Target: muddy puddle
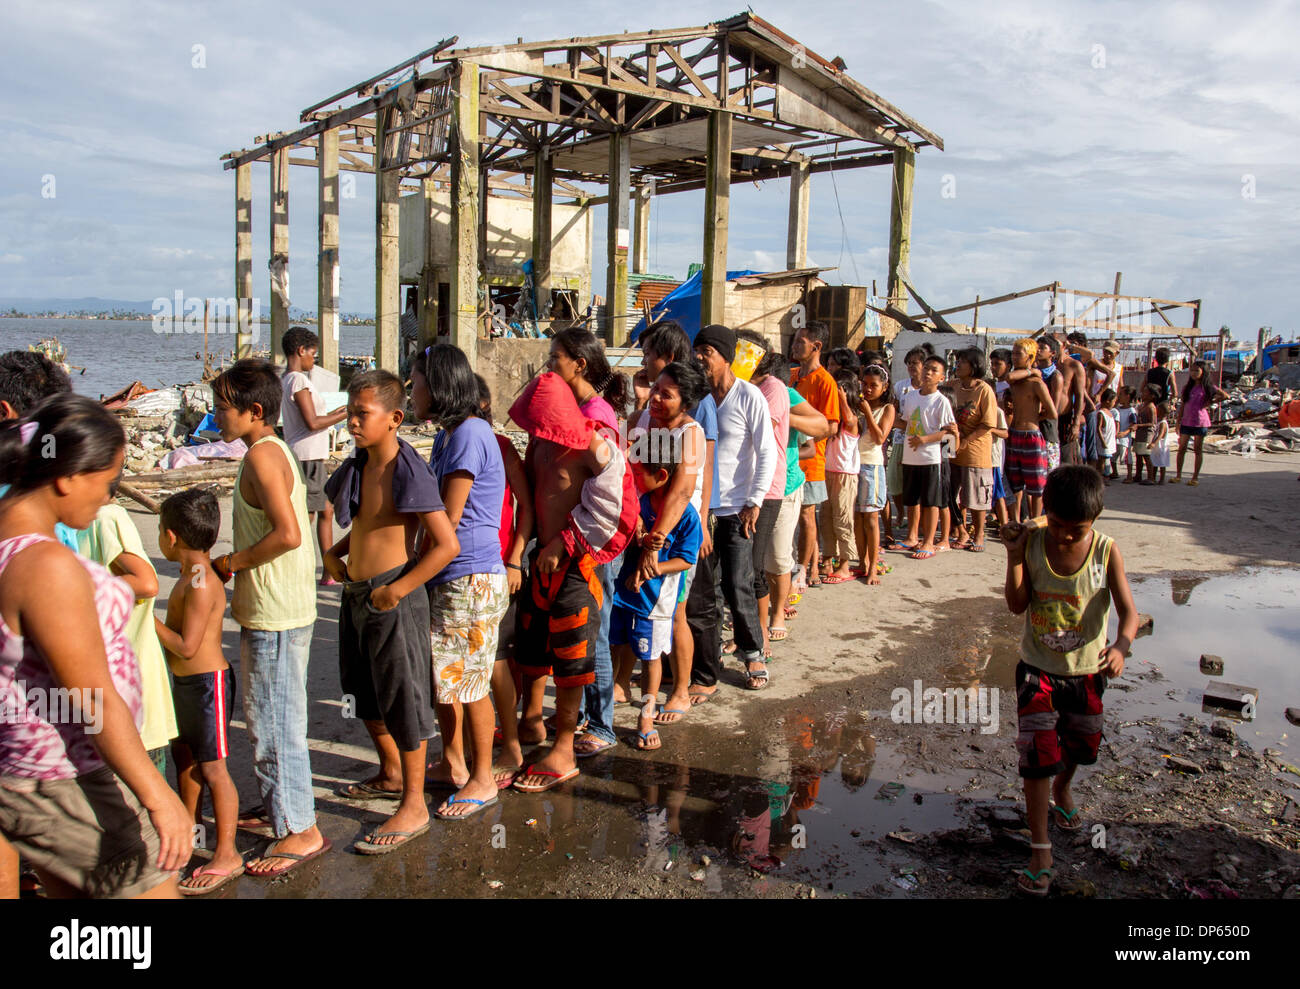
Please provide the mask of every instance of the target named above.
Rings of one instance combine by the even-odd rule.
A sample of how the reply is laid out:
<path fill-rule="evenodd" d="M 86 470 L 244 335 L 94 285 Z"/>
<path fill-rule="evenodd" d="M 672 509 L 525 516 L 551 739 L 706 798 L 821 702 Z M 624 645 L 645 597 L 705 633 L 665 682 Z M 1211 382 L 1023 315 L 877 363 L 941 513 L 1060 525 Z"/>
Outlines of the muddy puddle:
<path fill-rule="evenodd" d="M 941 895 L 945 878 L 956 895 L 964 895 L 958 877 L 930 867 L 913 845 L 926 835 L 967 826 L 981 815 L 1014 814 L 1022 802 L 1013 753 L 1016 724 L 1013 679 L 1020 622 L 984 599 L 952 605 L 964 634 L 921 643 L 889 671 L 817 689 L 795 701 L 739 696 L 740 721 L 727 725 L 685 724 L 663 734 L 663 749 L 643 754 L 625 745 L 583 764 L 579 781 L 545 795 L 505 794 L 501 803 L 468 824 L 435 824 L 432 834 L 393 856 L 374 862 L 343 851 L 330 857 L 329 865 L 288 883 L 261 885 L 244 880 L 232 895 L 362 897 L 492 896 L 681 897 L 844 896 L 900 897 Z M 1154 632 L 1137 640 L 1125 675 L 1106 695 L 1108 729 L 1124 748 L 1149 725 L 1210 724 L 1215 714 L 1202 712 L 1201 691 L 1216 679 L 1258 689 L 1254 720 L 1235 720 L 1236 735 L 1256 751 L 1271 747 L 1294 764 L 1296 727 L 1286 722 L 1283 710 L 1300 706 L 1300 677 L 1291 670 L 1300 640 L 1300 572 L 1260 570 L 1205 578 L 1147 578 L 1133 581 L 1137 608 L 1154 619 Z M 997 711 L 973 710 L 966 724 L 898 724 L 892 690 L 915 685 L 907 670 L 923 670 L 926 686 L 980 688 L 998 698 Z M 342 848 L 381 819 L 386 805 L 347 805 L 337 801 L 321 804 L 328 835 Z M 1203 652 L 1223 658 L 1224 676 L 1208 677 L 1199 671 Z M 845 642 L 846 648 L 871 651 L 871 642 Z"/>

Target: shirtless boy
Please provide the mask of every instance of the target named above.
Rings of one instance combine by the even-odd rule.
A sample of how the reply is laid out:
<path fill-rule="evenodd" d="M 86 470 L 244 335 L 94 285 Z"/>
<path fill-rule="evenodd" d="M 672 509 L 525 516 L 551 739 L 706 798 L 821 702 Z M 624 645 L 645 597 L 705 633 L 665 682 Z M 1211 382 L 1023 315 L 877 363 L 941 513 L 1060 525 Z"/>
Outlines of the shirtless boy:
<path fill-rule="evenodd" d="M 390 372 L 375 370 L 356 375 L 349 384 L 347 426 L 357 449 L 328 480 L 325 489 L 341 526 L 352 529 L 325 554 L 324 565 L 332 577 L 344 584 L 339 613 L 340 676 L 343 693 L 355 699 L 355 714 L 363 720 L 380 757 L 380 772 L 370 779 L 344 788 L 339 795 L 357 799 L 399 799 L 396 812 L 353 846 L 360 854 L 385 855 L 429 830 L 430 822 L 424 796 L 427 739 L 434 734 L 433 677 L 428 596 L 423 585 L 459 553 L 458 541 L 441 501 L 437 479 L 429 465 L 396 432 L 403 419 L 404 392 L 401 381 Z M 414 551 L 421 531 L 429 536 L 420 555 Z"/>
<path fill-rule="evenodd" d="M 1057 406 L 1038 369 L 1033 366 L 1037 355 L 1037 343 L 1032 340 L 1019 340 L 1012 349 L 1013 370 L 1008 373 L 1013 406 L 1013 412 L 1006 443 L 1005 481 L 1014 498 L 1011 520 L 1019 522 L 1022 492 L 1028 497 L 1030 516 L 1040 515 L 1042 495 L 1049 468 L 1046 451 L 1046 442 L 1039 426 L 1041 420 L 1055 420 Z"/>
<path fill-rule="evenodd" d="M 549 371 L 531 382 L 510 410 L 509 416 L 530 434 L 524 467 L 534 493 L 537 542 L 530 559 L 528 582 L 518 601 L 516 659 L 525 681 L 526 706 L 520 722 L 521 736 L 535 735 L 542 723 L 541 692 L 529 689 L 532 683 L 551 674 L 555 681 L 556 733 L 551 750 L 517 777 L 513 787 L 525 792 L 543 792 L 579 775 L 573 744 L 582 688 L 595 680 L 595 648 L 604 590 L 596 566 L 618 556 L 635 530 L 639 506 L 622 451 L 601 437 L 593 422 L 581 415 L 572 392 L 559 376 Z M 581 503 L 585 485 L 595 485 L 600 496 Z"/>
<path fill-rule="evenodd" d="M 174 681 L 172 691 L 179 733 L 172 745 L 180 796 L 190 818 L 198 823 L 203 786 L 209 787 L 213 805 L 217 842 L 211 861 L 196 869 L 178 886 L 184 896 L 212 893 L 244 873 L 244 861 L 234 845 L 239 814 L 237 789 L 227 770 L 228 733 L 235 690 L 234 675 L 222 652 L 222 622 L 226 606 L 224 587 L 210 563 L 209 552 L 219 533 L 220 511 L 216 497 L 206 489 L 193 488 L 170 496 L 161 506 L 158 543 L 165 559 L 180 564 L 181 573 L 168 598 L 165 623 L 154 618 L 155 628 Z"/>

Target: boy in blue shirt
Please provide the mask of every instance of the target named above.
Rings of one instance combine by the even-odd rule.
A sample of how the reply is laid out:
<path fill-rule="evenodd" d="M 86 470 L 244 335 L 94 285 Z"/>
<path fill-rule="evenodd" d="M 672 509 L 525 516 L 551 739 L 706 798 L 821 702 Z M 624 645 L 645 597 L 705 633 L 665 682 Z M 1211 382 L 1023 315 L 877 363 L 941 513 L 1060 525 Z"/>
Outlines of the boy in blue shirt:
<path fill-rule="evenodd" d="M 671 650 L 673 615 L 677 604 L 679 576 L 698 560 L 703 531 L 697 511 L 688 503 L 677 524 L 667 536 L 658 554 L 658 574 L 644 581 L 640 579 L 638 554 L 627 553 L 615 586 L 610 624 L 610 641 L 617 683 L 621 686 L 625 697 L 629 697 L 632 668 L 638 659 L 642 662 L 642 705 L 635 746 L 641 750 L 659 749 L 661 742 L 653 721 L 662 672 L 661 657 Z M 650 429 L 641 461 L 629 457 L 640 498 L 641 535 L 652 531 L 683 455 L 679 443 L 674 443 L 669 430 Z"/>

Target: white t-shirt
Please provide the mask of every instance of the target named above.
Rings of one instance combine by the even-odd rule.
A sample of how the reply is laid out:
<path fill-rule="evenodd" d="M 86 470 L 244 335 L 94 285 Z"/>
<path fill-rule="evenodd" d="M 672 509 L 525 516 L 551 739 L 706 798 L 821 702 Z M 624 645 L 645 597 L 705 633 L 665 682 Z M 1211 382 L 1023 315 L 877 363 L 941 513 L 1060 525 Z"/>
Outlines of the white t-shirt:
<path fill-rule="evenodd" d="M 714 479 L 710 507 L 717 516 L 735 515 L 748 506 L 761 506 L 770 487 L 779 456 L 767 402 L 759 388 L 748 381 L 737 378 L 717 408 L 718 434 L 714 459 Z"/>
<path fill-rule="evenodd" d="M 328 430 L 313 431 L 308 428 L 293 396 L 304 388 L 309 391 L 316 416 L 325 416 L 324 400 L 306 373 L 298 371 L 287 371 L 282 380 L 282 416 L 285 441 L 296 458 L 301 461 L 326 460 L 330 454 Z"/>
<path fill-rule="evenodd" d="M 946 425 L 956 423 L 949 400 L 937 391 L 927 395 L 917 391 L 911 391 L 904 396 L 901 411 L 906 437 L 919 436 L 938 432 Z M 937 442 L 924 445 L 914 451 L 908 441 L 904 443 L 902 464 L 916 466 L 937 465 L 941 463 L 941 444 Z"/>
<path fill-rule="evenodd" d="M 1004 468 L 1005 452 L 1005 442 L 1003 438 L 993 435 L 991 447 L 991 460 L 993 467 L 1000 469 Z M 997 410 L 997 429 L 1007 430 L 1008 426 L 1004 411 L 1000 406 Z"/>
<path fill-rule="evenodd" d="M 893 393 L 900 409 L 905 396 L 916 391 L 916 386 L 912 385 L 910 378 L 905 378 L 893 384 Z M 905 438 L 902 426 L 903 419 L 900 411 L 890 437 L 891 444 L 902 444 Z"/>
<path fill-rule="evenodd" d="M 1099 410 L 1097 422 L 1098 426 L 1098 432 L 1102 445 L 1103 456 L 1107 457 L 1115 455 L 1117 451 L 1117 424 L 1114 410 L 1108 409 Z"/>

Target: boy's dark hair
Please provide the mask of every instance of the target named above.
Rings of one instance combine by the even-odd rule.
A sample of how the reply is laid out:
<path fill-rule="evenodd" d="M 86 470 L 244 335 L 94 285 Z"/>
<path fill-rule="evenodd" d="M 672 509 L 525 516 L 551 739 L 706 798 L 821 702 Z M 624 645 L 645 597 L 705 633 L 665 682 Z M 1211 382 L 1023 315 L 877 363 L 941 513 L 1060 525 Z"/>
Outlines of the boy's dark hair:
<path fill-rule="evenodd" d="M 961 351 L 957 355 L 959 359 L 966 360 L 972 366 L 972 377 L 976 380 L 985 380 L 988 376 L 988 365 L 986 356 L 980 348 L 972 346 Z"/>
<path fill-rule="evenodd" d="M 166 499 L 161 506 L 160 515 L 164 528 L 173 532 L 190 548 L 207 553 L 217 540 L 221 521 L 220 508 L 217 499 L 210 489 L 196 487 L 177 492 Z"/>
<path fill-rule="evenodd" d="M 245 358 L 237 361 L 214 379 L 211 385 L 214 395 L 240 412 L 249 412 L 255 404 L 261 407 L 263 423 L 274 426 L 279 418 L 282 393 L 282 386 L 278 369 L 269 361 L 257 358 Z"/>
<path fill-rule="evenodd" d="M 1036 340 L 1039 354 L 1047 353 L 1054 358 L 1059 354 L 1059 346 L 1052 337 L 1044 335 Z"/>
<path fill-rule="evenodd" d="M 283 334 L 281 342 L 282 351 L 286 358 L 294 357 L 301 349 L 319 348 L 320 341 L 317 334 L 303 326 L 292 326 Z"/>
<path fill-rule="evenodd" d="M 1005 348 L 997 348 L 990 352 L 988 356 L 990 361 L 996 359 L 1008 365 L 1012 365 L 1012 355 L 1010 350 Z"/>
<path fill-rule="evenodd" d="M 431 398 L 428 416 L 433 423 L 445 429 L 455 429 L 467 419 L 477 415 L 480 407 L 478 382 L 466 355 L 457 347 L 445 343 L 432 345 L 425 359 L 424 373 L 427 380 Z"/>
<path fill-rule="evenodd" d="M 60 478 L 109 469 L 125 443 L 125 434 L 116 417 L 97 401 L 69 393 L 56 393 L 27 410 L 24 420 L 11 420 L 0 425 L 0 484 L 9 484 L 15 492 L 35 490 Z M 25 442 L 22 435 L 24 423 L 35 423 L 35 430 Z"/>
<path fill-rule="evenodd" d="M 753 377 L 772 376 L 788 385 L 790 373 L 790 367 L 789 358 L 776 347 L 770 347 L 754 369 Z"/>
<path fill-rule="evenodd" d="M 354 399 L 364 391 L 373 390 L 381 406 L 388 412 L 404 408 L 405 394 L 402 382 L 397 376 L 388 371 L 376 369 L 355 374 L 349 383 L 348 390 L 349 399 Z M 431 382 L 430 389 L 434 395 L 436 404 L 438 392 L 434 391 Z"/>
<path fill-rule="evenodd" d="M 639 462 L 642 467 L 652 471 L 665 470 L 667 474 L 667 483 L 671 483 L 683 459 L 682 436 L 674 437 L 663 431 L 657 432 L 653 431 L 647 436 L 650 441 L 646 443 Z"/>
<path fill-rule="evenodd" d="M 1053 470 L 1047 477 L 1043 495 L 1044 512 L 1053 514 L 1064 523 L 1092 522 L 1101 514 L 1104 506 L 1104 482 L 1101 476 L 1094 468 L 1084 465 L 1066 465 Z"/>
<path fill-rule="evenodd" d="M 669 362 L 689 360 L 692 354 L 691 340 L 678 321 L 671 319 L 663 319 L 650 324 L 639 336 L 638 343 L 642 350 L 651 349 L 660 357 Z"/>
<path fill-rule="evenodd" d="M 947 368 L 946 361 L 941 357 L 932 354 L 932 355 L 927 356 L 923 362 L 923 366 L 933 363 L 936 364 L 946 372 Z"/>
<path fill-rule="evenodd" d="M 829 339 L 829 330 L 827 326 L 824 322 L 814 320 L 809 322 L 797 332 L 803 332 L 807 340 L 811 343 L 816 345 L 823 350 Z"/>
<path fill-rule="evenodd" d="M 688 411 L 697 405 L 709 391 L 708 380 L 698 362 L 692 361 L 675 361 L 667 365 L 661 373 L 669 378 L 677 385 L 682 401 L 683 409 Z"/>
<path fill-rule="evenodd" d="M 924 343 L 910 349 L 905 356 L 905 364 L 911 362 L 914 358 L 918 358 L 923 361 L 933 355 L 933 347 L 928 343 Z"/>
<path fill-rule="evenodd" d="M 14 350 L 0 354 L 0 400 L 6 402 L 20 417 L 46 397 L 72 391 L 72 385 L 66 372 L 42 353 L 28 350 Z"/>
<path fill-rule="evenodd" d="M 857 354 L 862 366 L 865 367 L 874 364 L 878 364 L 884 361 L 884 356 L 880 351 L 873 349 L 859 349 Z"/>
<path fill-rule="evenodd" d="M 1163 365 L 1167 363 L 1170 357 L 1169 350 L 1164 347 L 1155 349 L 1154 357 L 1157 365 Z"/>
<path fill-rule="evenodd" d="M 833 377 L 837 385 L 844 390 L 850 403 L 855 403 L 861 396 L 861 383 L 856 371 L 846 367 L 840 367 L 834 372 Z"/>
<path fill-rule="evenodd" d="M 1068 333 L 1066 338 L 1068 342 L 1086 346 L 1087 342 L 1087 336 L 1082 332 L 1078 330 Z"/>
<path fill-rule="evenodd" d="M 1101 393 L 1099 397 L 1101 402 L 1107 402 L 1117 398 L 1117 392 L 1112 388 L 1106 388 Z"/>
<path fill-rule="evenodd" d="M 478 404 L 475 414 L 486 421 L 491 422 L 491 405 L 492 399 L 490 387 L 483 376 L 476 373 L 474 377 L 478 388 Z"/>
<path fill-rule="evenodd" d="M 861 363 L 856 353 L 846 347 L 838 347 L 831 350 L 827 356 L 827 361 L 833 361 L 841 367 L 848 368 L 855 372 L 859 371 L 861 367 Z"/>

